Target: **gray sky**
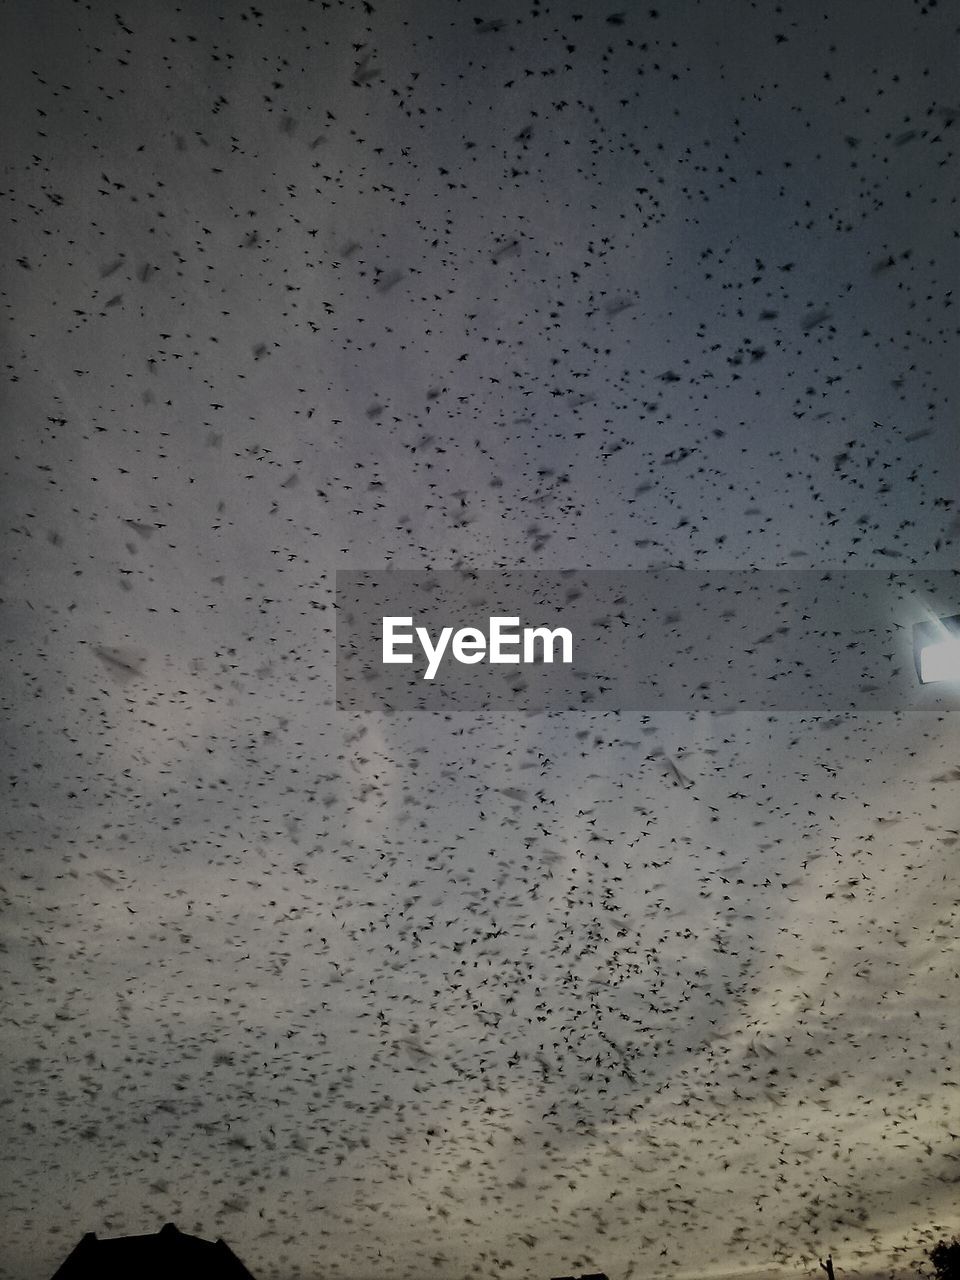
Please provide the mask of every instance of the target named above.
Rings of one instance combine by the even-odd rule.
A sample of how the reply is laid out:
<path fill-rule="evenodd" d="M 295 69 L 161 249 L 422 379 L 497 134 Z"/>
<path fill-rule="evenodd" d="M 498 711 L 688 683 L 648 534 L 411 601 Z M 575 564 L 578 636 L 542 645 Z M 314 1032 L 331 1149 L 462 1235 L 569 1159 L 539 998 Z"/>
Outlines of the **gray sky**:
<path fill-rule="evenodd" d="M 230 1242 L 258 1278 L 544 1277 L 602 1268 L 612 1279 L 813 1274 L 829 1249 L 847 1275 L 906 1273 L 934 1239 L 957 1230 L 960 1118 L 956 1052 L 958 753 L 955 712 L 929 704 L 877 715 L 341 715 L 334 706 L 333 573 L 337 568 L 764 568 L 953 569 L 956 564 L 956 13 L 944 4 L 650 4 L 612 8 L 429 3 L 111 6 L 35 0 L 5 5 L 3 55 L 6 239 L 2 601 L 4 813 L 0 1276 L 44 1280 L 82 1235 L 151 1232 L 164 1222 Z"/>

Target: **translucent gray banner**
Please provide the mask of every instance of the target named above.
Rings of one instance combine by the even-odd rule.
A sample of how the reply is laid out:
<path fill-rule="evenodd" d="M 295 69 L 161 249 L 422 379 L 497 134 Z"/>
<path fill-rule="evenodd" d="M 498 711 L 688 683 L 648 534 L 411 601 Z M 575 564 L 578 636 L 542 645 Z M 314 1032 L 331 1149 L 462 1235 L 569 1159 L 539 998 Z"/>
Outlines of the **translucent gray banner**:
<path fill-rule="evenodd" d="M 511 710 L 534 713 L 569 710 L 678 711 L 887 711 L 927 705 L 960 706 L 956 685 L 918 683 L 912 648 L 913 624 L 960 611 L 960 571 L 890 573 L 877 570 L 655 570 L 639 571 L 340 571 L 336 573 L 337 701 L 340 710 L 452 711 Z"/>

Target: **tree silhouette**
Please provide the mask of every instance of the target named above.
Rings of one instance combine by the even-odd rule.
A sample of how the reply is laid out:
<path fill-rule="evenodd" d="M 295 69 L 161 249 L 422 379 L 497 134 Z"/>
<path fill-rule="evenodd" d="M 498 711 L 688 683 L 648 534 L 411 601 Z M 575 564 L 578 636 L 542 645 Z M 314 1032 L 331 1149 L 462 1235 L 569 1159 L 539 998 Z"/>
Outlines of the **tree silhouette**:
<path fill-rule="evenodd" d="M 948 1242 L 942 1240 L 929 1250 L 927 1256 L 933 1267 L 937 1280 L 960 1280 L 960 1237 Z"/>

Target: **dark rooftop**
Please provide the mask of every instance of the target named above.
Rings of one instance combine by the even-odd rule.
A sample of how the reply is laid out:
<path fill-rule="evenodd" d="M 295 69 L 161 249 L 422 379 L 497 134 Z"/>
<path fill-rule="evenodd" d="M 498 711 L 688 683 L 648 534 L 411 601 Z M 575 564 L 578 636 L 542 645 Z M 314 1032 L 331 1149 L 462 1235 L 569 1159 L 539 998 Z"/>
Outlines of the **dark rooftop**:
<path fill-rule="evenodd" d="M 168 1223 L 156 1234 L 120 1237 L 100 1240 L 92 1231 L 84 1236 L 54 1274 L 53 1280 L 129 1280 L 132 1275 L 139 1280 L 165 1280 L 175 1276 L 177 1280 L 254 1280 L 251 1274 L 223 1241 L 210 1242 L 179 1231 L 174 1224 Z"/>

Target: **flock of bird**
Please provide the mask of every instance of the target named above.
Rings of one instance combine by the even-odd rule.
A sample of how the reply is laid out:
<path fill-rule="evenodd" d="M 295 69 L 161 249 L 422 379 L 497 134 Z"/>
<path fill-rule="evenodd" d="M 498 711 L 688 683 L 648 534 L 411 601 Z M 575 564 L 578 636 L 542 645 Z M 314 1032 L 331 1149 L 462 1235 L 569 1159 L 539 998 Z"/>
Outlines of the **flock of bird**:
<path fill-rule="evenodd" d="M 960 1154 L 957 951 L 960 766 L 954 706 L 927 700 L 889 712 L 440 711 L 391 714 L 336 705 L 336 569 L 860 569 L 950 573 L 957 563 L 956 12 L 934 0 L 888 0 L 874 8 L 686 0 L 610 10 L 564 0 L 470 7 L 457 0 L 288 0 L 248 5 L 11 0 L 5 11 L 3 552 L 0 588 L 3 747 L 0 1278 L 44 1280 L 85 1232 L 138 1235 L 171 1220 L 187 1233 L 225 1238 L 260 1280 L 459 1278 L 810 1276 L 830 1251 L 842 1277 L 906 1276 L 933 1241 L 956 1231 Z"/>

